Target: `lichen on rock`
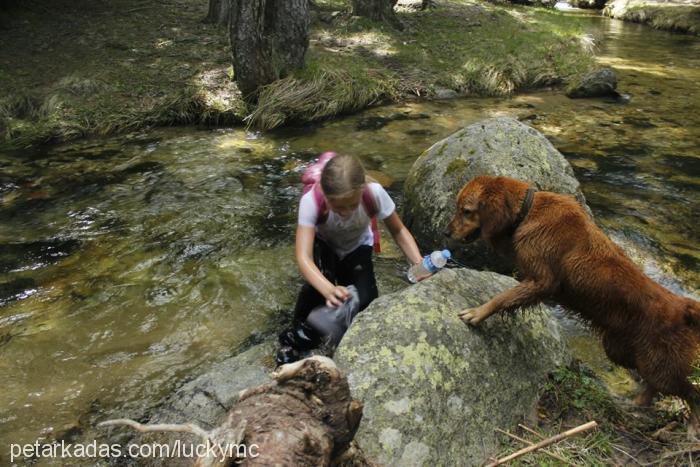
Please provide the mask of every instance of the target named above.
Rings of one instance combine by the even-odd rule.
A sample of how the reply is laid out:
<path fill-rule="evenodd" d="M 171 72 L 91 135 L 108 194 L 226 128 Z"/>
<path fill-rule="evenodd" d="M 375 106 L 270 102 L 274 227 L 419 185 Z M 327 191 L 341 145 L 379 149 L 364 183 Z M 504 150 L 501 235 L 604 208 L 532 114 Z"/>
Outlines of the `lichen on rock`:
<path fill-rule="evenodd" d="M 557 325 L 545 306 L 537 306 L 501 319 L 494 317 L 478 328 L 466 327 L 456 314 L 464 308 L 479 305 L 495 294 L 514 285 L 513 279 L 495 273 L 461 269 L 447 269 L 420 283 L 398 292 L 380 297 L 358 316 L 336 351 L 336 362 L 348 378 L 353 395 L 365 403 L 364 417 L 356 438 L 368 456 L 385 465 L 478 465 L 495 453 L 498 445 L 494 428 L 508 428 L 532 415 L 547 373 L 569 360 Z"/>

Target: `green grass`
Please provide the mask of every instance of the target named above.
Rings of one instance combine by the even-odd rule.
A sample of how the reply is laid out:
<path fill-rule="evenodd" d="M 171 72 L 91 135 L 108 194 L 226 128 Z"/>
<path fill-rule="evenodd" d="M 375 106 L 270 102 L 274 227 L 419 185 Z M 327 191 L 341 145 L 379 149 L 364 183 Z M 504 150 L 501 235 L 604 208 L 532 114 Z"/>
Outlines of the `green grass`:
<path fill-rule="evenodd" d="M 314 36 L 307 57 L 307 67 L 293 76 L 269 86 L 262 91 L 259 104 L 248 120 L 250 125 L 266 129 L 292 122 L 312 121 L 357 110 L 376 103 L 400 101 L 410 96 L 431 98 L 437 88 L 450 88 L 465 96 L 501 96 L 524 90 L 561 83 L 589 69 L 592 64 L 592 57 L 583 40 L 580 25 L 573 19 L 554 11 L 541 8 L 500 7 L 485 3 L 458 1 L 442 1 L 439 8 L 422 12 L 399 14 L 405 30 L 399 31 L 387 25 L 350 17 L 343 2 L 320 2 L 321 15 L 337 7 L 342 12 L 330 26 L 320 21 L 314 23 Z"/>
<path fill-rule="evenodd" d="M 227 30 L 200 22 L 206 14 L 206 2 L 175 0 L 142 3 L 135 0 L 120 0 L 98 4 L 57 0 L 51 16 L 40 7 L 49 1 L 38 0 L 4 15 L 5 29 L 0 30 L 0 63 L 9 64 L 0 70 L 0 130 L 6 143 L 21 147 L 88 136 L 121 133 L 159 125 L 198 124 L 215 125 L 245 123 L 264 129 L 328 118 L 378 104 L 433 96 L 437 88 L 449 88 L 467 96 L 495 96 L 560 83 L 589 68 L 593 59 L 581 42 L 581 29 L 575 19 L 548 9 L 497 6 L 489 3 L 449 0 L 440 1 L 438 8 L 422 12 L 399 14 L 404 30 L 349 16 L 349 0 L 318 1 L 312 17 L 312 38 L 304 69 L 261 90 L 257 108 L 247 108 L 233 82 Z"/>
<path fill-rule="evenodd" d="M 378 103 L 397 100 L 396 83 L 397 79 L 385 72 L 353 66 L 335 66 L 333 57 L 322 58 L 312 57 L 307 60 L 307 69 L 297 76 L 282 79 L 263 88 L 260 94 L 257 106 L 246 120 L 250 126 L 262 129 L 271 129 L 289 122 L 309 122 L 356 111 Z"/>
<path fill-rule="evenodd" d="M 0 62 L 5 64 L 0 82 L 0 133 L 4 133 L 2 140 L 16 147 L 26 147 L 37 144 L 64 141 L 85 136 L 121 133 L 152 126 L 200 123 L 215 124 L 240 122 L 246 113 L 237 89 L 230 81 L 227 37 L 224 31 L 200 22 L 206 14 L 206 3 L 183 0 L 144 3 L 133 0 L 117 0 L 105 3 L 59 0 L 52 2 L 37 0 L 3 13 L 3 27 L 0 31 Z"/>

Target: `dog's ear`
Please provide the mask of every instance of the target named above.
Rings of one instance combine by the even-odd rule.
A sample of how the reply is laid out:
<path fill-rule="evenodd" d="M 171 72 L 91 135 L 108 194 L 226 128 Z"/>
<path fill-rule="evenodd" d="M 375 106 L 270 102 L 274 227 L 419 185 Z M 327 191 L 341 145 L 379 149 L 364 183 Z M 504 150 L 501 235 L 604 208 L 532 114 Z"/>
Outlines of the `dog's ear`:
<path fill-rule="evenodd" d="M 494 238 L 506 232 L 513 224 L 517 215 L 515 206 L 515 200 L 509 190 L 495 178 L 492 182 L 485 186 L 478 203 L 478 210 L 481 234 L 484 239 Z"/>

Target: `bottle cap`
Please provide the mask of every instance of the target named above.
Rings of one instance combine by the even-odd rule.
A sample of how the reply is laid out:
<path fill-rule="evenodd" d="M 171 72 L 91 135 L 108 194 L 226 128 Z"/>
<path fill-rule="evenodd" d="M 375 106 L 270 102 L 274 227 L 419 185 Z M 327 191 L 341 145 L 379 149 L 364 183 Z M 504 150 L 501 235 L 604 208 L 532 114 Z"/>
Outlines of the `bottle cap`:
<path fill-rule="evenodd" d="M 445 249 L 441 251 L 442 256 L 446 259 L 447 259 L 451 258 L 451 254 L 449 250 Z"/>

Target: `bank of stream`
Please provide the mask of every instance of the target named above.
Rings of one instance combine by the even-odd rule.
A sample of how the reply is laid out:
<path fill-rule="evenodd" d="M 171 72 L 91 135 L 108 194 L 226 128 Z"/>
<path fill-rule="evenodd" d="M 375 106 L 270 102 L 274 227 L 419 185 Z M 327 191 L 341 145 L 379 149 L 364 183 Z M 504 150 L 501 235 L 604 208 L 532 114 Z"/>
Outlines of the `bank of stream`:
<path fill-rule="evenodd" d="M 299 279 L 293 259 L 293 237 L 300 171 L 320 151 L 332 149 L 358 155 L 401 205 L 403 182 L 413 161 L 428 146 L 461 127 L 493 115 L 513 115 L 543 132 L 572 164 L 597 221 L 617 239 L 635 245 L 652 259 L 646 270 L 678 293 L 697 293 L 700 276 L 700 236 L 696 229 L 700 211 L 700 91 L 700 40 L 599 17 L 573 13 L 599 42 L 598 61 L 615 69 L 628 100 L 571 100 L 553 90 L 495 99 L 456 99 L 376 108 L 347 118 L 262 134 L 235 128 L 219 129 L 173 128 L 19 152 L 0 152 L 0 376 L 5 382 L 0 399 L 0 459 L 9 443 L 30 443 L 73 435 L 98 418 L 138 414 L 211 364 L 274 332 L 289 316 Z M 405 264 L 390 241 L 384 241 L 385 251 L 377 259 L 381 293 L 405 286 L 401 278 Z M 597 361 L 596 342 L 573 323 L 568 328 L 583 360 Z"/>

